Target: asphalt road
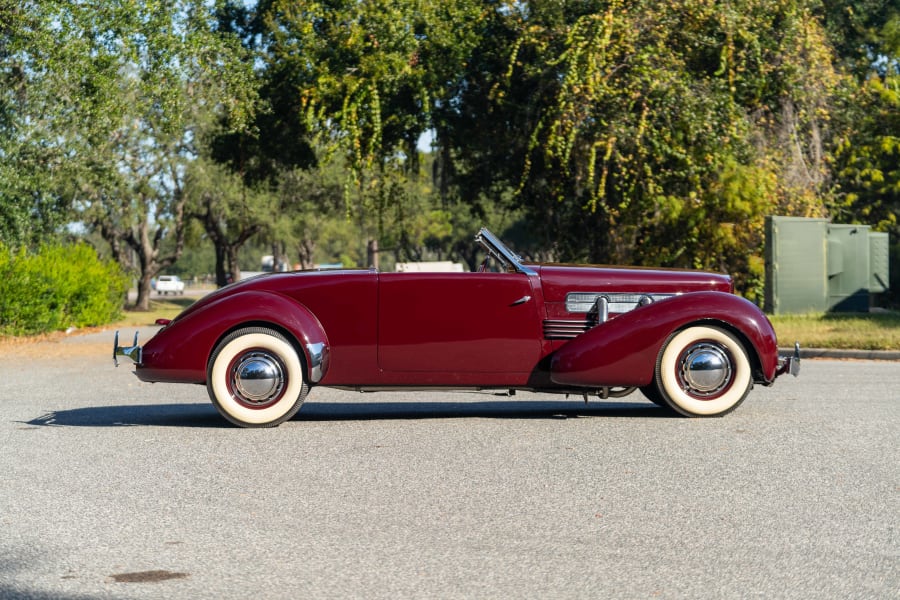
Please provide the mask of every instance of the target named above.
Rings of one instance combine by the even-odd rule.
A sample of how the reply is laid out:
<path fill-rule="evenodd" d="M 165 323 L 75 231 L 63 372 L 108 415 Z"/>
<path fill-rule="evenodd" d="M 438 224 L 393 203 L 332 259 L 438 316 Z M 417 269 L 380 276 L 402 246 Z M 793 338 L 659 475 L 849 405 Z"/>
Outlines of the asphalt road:
<path fill-rule="evenodd" d="M 592 403 L 546 395 L 520 394 L 513 398 L 467 393 L 360 394 L 317 389 L 294 420 L 274 430 L 244 430 L 228 427 L 211 406 L 202 387 L 140 383 L 126 366 L 114 369 L 105 349 L 111 342 L 110 332 L 2 351 L 0 363 L 0 598 L 608 598 L 899 598 L 900 587 L 900 362 L 804 361 L 800 379 L 784 378 L 771 388 L 757 388 L 734 414 L 710 421 L 675 418 L 640 398 Z"/>

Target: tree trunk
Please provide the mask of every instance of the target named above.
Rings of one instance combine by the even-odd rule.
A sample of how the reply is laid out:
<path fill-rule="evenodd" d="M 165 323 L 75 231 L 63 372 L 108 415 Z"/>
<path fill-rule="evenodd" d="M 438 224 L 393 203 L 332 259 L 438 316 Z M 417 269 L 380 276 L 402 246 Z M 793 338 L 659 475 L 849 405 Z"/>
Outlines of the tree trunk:
<path fill-rule="evenodd" d="M 232 283 L 240 280 L 241 274 L 238 262 L 238 251 L 242 244 L 234 244 L 227 247 L 229 269 Z"/>
<path fill-rule="evenodd" d="M 286 255 L 283 243 L 277 241 L 272 243 L 273 261 L 273 271 L 278 272 L 282 271 L 286 260 Z"/>
<path fill-rule="evenodd" d="M 152 290 L 151 281 L 154 275 L 147 270 L 143 270 L 138 281 L 137 299 L 133 310 L 147 312 L 150 310 L 150 299 Z"/>
<path fill-rule="evenodd" d="M 215 263 L 216 285 L 221 288 L 228 284 L 228 269 L 230 265 L 227 264 L 227 248 L 224 244 L 217 240 L 215 240 Z"/>
<path fill-rule="evenodd" d="M 118 219 L 112 217 L 114 210 L 95 218 L 94 224 L 100 228 L 101 234 L 109 243 L 114 252 L 118 252 L 120 264 L 127 269 L 130 263 L 130 252 L 125 252 L 123 246 L 130 248 L 137 257 L 138 282 L 137 297 L 133 310 L 140 311 L 150 311 L 151 280 L 163 270 L 176 262 L 181 255 L 184 243 L 184 199 L 178 199 L 171 206 L 172 221 L 167 225 L 161 224 L 158 215 L 151 215 L 150 201 L 143 195 L 138 198 L 140 209 L 136 214 L 134 224 L 124 228 L 117 227 L 112 224 Z M 161 258 L 159 254 L 161 245 L 167 230 L 174 230 L 175 248 L 173 253 Z M 154 222 L 155 230 L 151 236 L 151 221 Z"/>
<path fill-rule="evenodd" d="M 315 247 L 315 243 L 313 240 L 306 238 L 297 243 L 297 253 L 301 269 L 310 269 L 314 267 L 313 259 Z"/>

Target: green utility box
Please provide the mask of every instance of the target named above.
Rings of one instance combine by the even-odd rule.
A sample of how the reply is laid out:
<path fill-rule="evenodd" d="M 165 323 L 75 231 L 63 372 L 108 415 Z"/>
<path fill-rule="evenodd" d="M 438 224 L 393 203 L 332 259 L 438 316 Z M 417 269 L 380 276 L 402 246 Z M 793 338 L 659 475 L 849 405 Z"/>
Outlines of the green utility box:
<path fill-rule="evenodd" d="M 772 314 L 823 312 L 868 312 L 870 304 L 870 294 L 887 291 L 889 278 L 889 239 L 886 233 L 871 232 L 871 227 L 864 225 L 833 224 L 824 219 L 772 216 L 766 218 L 766 246 L 765 250 L 766 272 L 765 309 Z"/>
<path fill-rule="evenodd" d="M 889 270 L 889 256 L 890 250 L 888 233 L 880 232 L 869 232 L 870 256 L 870 269 L 871 275 L 869 283 L 869 289 L 870 293 L 883 293 L 889 290 L 890 271 Z"/>
<path fill-rule="evenodd" d="M 869 259 L 869 226 L 829 224 L 827 230 L 828 294 L 828 309 L 837 312 L 869 312 L 869 282 L 870 278 Z"/>
<path fill-rule="evenodd" d="M 766 235 L 765 258 L 766 270 L 765 311 L 776 314 L 823 312 L 827 310 L 828 292 L 826 262 L 826 240 L 828 219 L 772 216 L 766 219 Z"/>

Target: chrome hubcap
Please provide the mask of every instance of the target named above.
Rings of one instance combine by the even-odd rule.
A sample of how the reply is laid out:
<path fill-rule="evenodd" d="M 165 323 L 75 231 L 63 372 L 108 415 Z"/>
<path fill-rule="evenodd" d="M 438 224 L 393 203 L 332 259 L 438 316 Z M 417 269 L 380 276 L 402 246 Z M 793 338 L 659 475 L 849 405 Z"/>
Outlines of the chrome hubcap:
<path fill-rule="evenodd" d="M 284 387 L 285 380 L 283 367 L 280 361 L 276 357 L 261 351 L 254 351 L 243 356 L 236 363 L 232 372 L 233 389 L 242 401 L 256 407 L 263 406 L 278 399 Z"/>
<path fill-rule="evenodd" d="M 732 378 L 732 371 L 731 362 L 725 350 L 717 345 L 706 342 L 690 346 L 684 353 L 680 369 L 680 376 L 684 391 L 695 396 L 708 397 L 716 395 L 728 386 Z"/>

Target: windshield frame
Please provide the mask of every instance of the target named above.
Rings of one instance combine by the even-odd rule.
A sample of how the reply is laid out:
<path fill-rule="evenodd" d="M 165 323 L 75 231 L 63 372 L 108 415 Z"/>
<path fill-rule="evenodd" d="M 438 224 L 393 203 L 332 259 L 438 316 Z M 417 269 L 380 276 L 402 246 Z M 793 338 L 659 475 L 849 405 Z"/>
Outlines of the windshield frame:
<path fill-rule="evenodd" d="M 499 261 L 505 268 L 528 275 L 537 275 L 537 272 L 524 264 L 522 258 L 506 246 L 501 240 L 485 227 L 482 227 L 475 237 L 476 242 L 480 244 L 488 254 Z"/>

